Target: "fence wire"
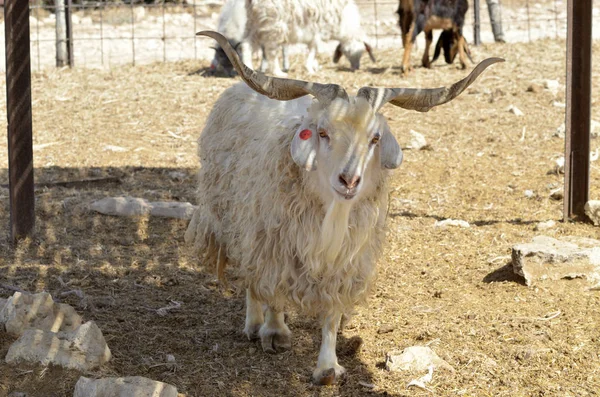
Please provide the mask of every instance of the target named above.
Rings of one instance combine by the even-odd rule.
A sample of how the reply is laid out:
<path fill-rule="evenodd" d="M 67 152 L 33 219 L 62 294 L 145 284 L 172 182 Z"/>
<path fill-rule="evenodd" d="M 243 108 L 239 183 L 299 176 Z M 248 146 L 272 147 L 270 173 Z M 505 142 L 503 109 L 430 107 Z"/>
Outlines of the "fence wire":
<path fill-rule="evenodd" d="M 196 37 L 195 33 L 204 29 L 216 29 L 220 8 L 225 0 L 189 0 L 181 4 L 159 1 L 152 4 L 140 4 L 130 0 L 128 3 L 112 2 L 81 3 L 72 5 L 72 22 L 74 62 L 77 67 L 109 67 L 121 64 L 142 64 L 159 61 L 165 62 L 187 59 L 211 59 L 213 52 L 206 40 Z M 533 41 L 545 38 L 566 38 L 566 0 L 501 0 L 503 28 L 507 42 Z M 360 9 L 363 27 L 377 48 L 402 47 L 397 14 L 398 0 L 355 0 Z M 36 1 L 30 4 L 31 54 L 33 71 L 56 66 L 56 27 L 55 6 Z M 481 0 L 481 37 L 483 43 L 494 41 L 491 29 L 486 1 Z M 467 41 L 473 42 L 473 5 L 471 0 L 464 31 Z M 600 38 L 600 0 L 594 0 L 594 19 L 599 30 L 594 29 L 594 38 Z"/>

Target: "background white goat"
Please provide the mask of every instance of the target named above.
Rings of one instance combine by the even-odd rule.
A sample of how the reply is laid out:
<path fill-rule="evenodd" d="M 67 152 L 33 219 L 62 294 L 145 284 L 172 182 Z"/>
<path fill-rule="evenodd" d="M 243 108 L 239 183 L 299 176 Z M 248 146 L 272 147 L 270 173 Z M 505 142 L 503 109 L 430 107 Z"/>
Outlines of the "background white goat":
<path fill-rule="evenodd" d="M 232 47 L 238 52 L 245 64 L 252 67 L 252 55 L 258 48 L 254 48 L 245 40 L 246 36 L 246 25 L 247 19 L 246 4 L 246 0 L 227 0 L 222 7 L 218 22 L 217 31 L 227 38 Z M 230 76 L 234 75 L 235 71 L 229 59 L 219 44 L 214 47 L 215 55 L 211 63 L 211 70 L 221 70 L 226 74 Z M 289 70 L 289 59 L 286 46 L 282 46 L 283 66 L 284 71 Z M 265 57 L 263 49 L 260 70 L 264 72 L 268 63 Z"/>
<path fill-rule="evenodd" d="M 376 112 L 387 102 L 408 109 L 423 111 L 450 101 L 466 89 L 484 69 L 500 59 L 488 59 L 477 66 L 469 76 L 448 88 L 426 89 L 362 87 L 356 96 L 350 96 L 338 85 L 268 77 L 245 66 L 224 37 L 215 32 L 199 32 L 217 40 L 246 84 L 237 84 L 225 91 L 215 103 L 199 140 L 201 167 L 199 174 L 198 206 L 185 234 L 185 242 L 192 242 L 208 264 L 215 264 L 219 275 L 223 277 L 226 263 L 235 264 L 241 273 L 246 289 L 246 322 L 244 331 L 249 339 L 260 338 L 264 351 L 274 353 L 291 348 L 291 333 L 284 321 L 284 309 L 291 304 L 310 314 L 318 315 L 322 323 L 322 343 L 313 379 L 317 384 L 329 384 L 345 372 L 338 362 L 335 350 L 337 333 L 342 314 L 351 312 L 355 305 L 364 301 L 373 284 L 376 262 L 382 251 L 387 205 L 388 170 L 398 167 L 402 160 L 402 153 L 383 116 Z"/>
<path fill-rule="evenodd" d="M 366 49 L 374 63 L 375 61 L 371 46 L 367 44 L 365 34 L 361 27 L 359 10 L 353 0 L 248 0 L 246 4 L 247 8 L 247 37 L 253 43 L 264 47 L 266 57 L 269 63 L 269 68 L 274 75 L 281 76 L 285 75 L 280 68 L 276 52 L 279 45 L 301 43 L 308 45 L 309 51 L 305 66 L 309 73 L 313 73 L 320 68 L 315 57 L 318 48 L 323 40 L 336 40 L 340 42 L 334 54 L 334 62 L 338 62 L 341 56 L 345 55 L 349 60 L 353 69 L 359 69 L 362 55 Z"/>

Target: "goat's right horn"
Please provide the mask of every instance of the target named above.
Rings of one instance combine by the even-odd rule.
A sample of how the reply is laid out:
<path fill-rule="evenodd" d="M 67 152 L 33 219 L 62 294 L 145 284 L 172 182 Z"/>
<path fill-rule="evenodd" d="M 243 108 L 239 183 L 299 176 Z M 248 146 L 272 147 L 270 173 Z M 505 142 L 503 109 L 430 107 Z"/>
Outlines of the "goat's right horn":
<path fill-rule="evenodd" d="M 465 90 L 486 68 L 495 63 L 505 61 L 501 58 L 488 58 L 477 65 L 468 76 L 447 88 L 445 87 L 430 89 L 398 88 L 385 88 L 363 87 L 359 89 L 357 96 L 365 98 L 371 105 L 375 111 L 388 102 L 396 106 L 411 110 L 426 112 L 434 107 L 448 102 L 455 98 Z"/>
<path fill-rule="evenodd" d="M 271 77 L 259 72 L 253 70 L 248 67 L 240 60 L 238 55 L 224 36 L 217 32 L 208 30 L 199 32 L 195 35 L 201 35 L 213 38 L 218 42 L 228 57 L 237 72 L 247 85 L 255 91 L 272 99 L 284 101 L 295 99 L 307 95 L 312 95 L 320 102 L 326 104 L 337 98 L 348 100 L 348 96 L 345 90 L 337 84 L 323 84 L 291 79 Z"/>

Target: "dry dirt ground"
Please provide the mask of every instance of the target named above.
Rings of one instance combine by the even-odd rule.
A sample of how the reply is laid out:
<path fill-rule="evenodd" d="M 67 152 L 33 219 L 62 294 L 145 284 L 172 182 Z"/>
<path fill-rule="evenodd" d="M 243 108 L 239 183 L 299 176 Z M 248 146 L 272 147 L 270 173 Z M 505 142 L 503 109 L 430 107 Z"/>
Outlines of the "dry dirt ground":
<path fill-rule="evenodd" d="M 432 150 L 405 150 L 405 163 L 393 174 L 388 240 L 379 268 L 377 291 L 339 337 L 340 361 L 349 370 L 338 386 L 314 387 L 309 382 L 321 337 L 312 319 L 290 312 L 289 323 L 294 335 L 292 351 L 270 356 L 242 336 L 244 296 L 222 288 L 187 251 L 182 239 L 187 221 L 144 217 L 122 218 L 98 215 L 87 208 L 94 199 L 119 195 L 194 202 L 194 182 L 197 163 L 195 142 L 214 100 L 236 80 L 204 76 L 208 62 L 190 62 L 96 70 L 51 70 L 33 75 L 33 101 L 37 224 L 35 236 L 11 248 L 7 228 L 9 219 L 8 188 L 0 188 L 0 297 L 10 296 L 7 285 L 30 291 L 49 291 L 55 297 L 76 307 L 86 320 L 95 320 L 103 331 L 114 358 L 88 377 L 140 375 L 170 383 L 187 396 L 401 396 L 416 395 L 465 396 L 592 396 L 600 391 L 600 292 L 588 290 L 585 280 L 548 281 L 530 289 L 510 271 L 510 246 L 532 239 L 536 222 L 554 219 L 558 226 L 544 233 L 556 237 L 568 235 L 598 238 L 600 229 L 589 224 L 561 222 L 562 202 L 548 199 L 550 189 L 562 185 L 563 176 L 549 172 L 563 150 L 564 140 L 551 136 L 564 119 L 564 109 L 553 105 L 553 101 L 564 102 L 565 41 L 541 41 L 534 44 L 490 45 L 472 50 L 476 59 L 500 55 L 508 62 L 494 66 L 457 100 L 421 115 L 388 105 L 383 111 L 403 148 L 408 145 L 410 128 L 426 135 Z M 355 74 L 322 58 L 325 68 L 314 80 L 341 83 L 351 92 L 364 85 L 429 87 L 452 83 L 467 74 L 455 65 L 436 64 L 432 70 L 417 68 L 406 78 L 399 73 L 399 50 L 379 53 L 379 62 Z M 71 396 L 80 373 L 25 364 L 10 366 L 0 362 L 0 397 L 19 390 L 32 397 Z M 414 345 L 429 345 L 457 371 L 434 373 L 430 392 L 406 387 L 409 381 L 424 374 L 389 373 L 383 367 L 386 351 Z M 527 92 L 529 84 L 557 78 L 562 85 L 556 95 L 549 91 Z M 471 228 L 433 228 L 434 221 L 447 218 L 468 220 Z M 592 166 L 591 198 L 600 198 L 600 174 L 597 165 Z M 172 301 L 182 302 L 180 308 L 161 318 L 154 311 Z M 104 182 L 63 186 L 56 183 L 102 177 Z M 0 332 L 0 358 L 14 340 Z M 6 155 L 0 158 L 0 184 L 7 184 Z M 304 78 L 301 59 L 294 58 L 292 74 Z M 506 110 L 512 103 L 525 113 L 519 118 Z M 81 288 L 86 299 L 60 293 Z M 599 76 L 594 73 L 594 102 L 598 100 Z M 176 366 L 165 365 L 167 353 L 175 356 Z M 595 65 L 600 61 L 600 45 L 594 45 Z M 600 107 L 593 105 L 593 117 L 600 121 Z M 0 153 L 6 154 L 6 141 L 0 140 Z M 598 139 L 592 141 L 592 149 L 600 147 Z M 417 65 L 420 54 L 414 54 L 413 63 Z"/>

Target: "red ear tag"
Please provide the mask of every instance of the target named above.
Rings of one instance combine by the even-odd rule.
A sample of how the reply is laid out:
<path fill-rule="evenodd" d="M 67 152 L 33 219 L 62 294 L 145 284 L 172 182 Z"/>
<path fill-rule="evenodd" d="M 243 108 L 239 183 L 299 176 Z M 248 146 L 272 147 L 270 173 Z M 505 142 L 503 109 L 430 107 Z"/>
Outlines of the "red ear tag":
<path fill-rule="evenodd" d="M 312 131 L 309 129 L 305 129 L 301 131 L 299 135 L 300 139 L 305 140 L 306 140 L 310 139 L 312 135 Z"/>

